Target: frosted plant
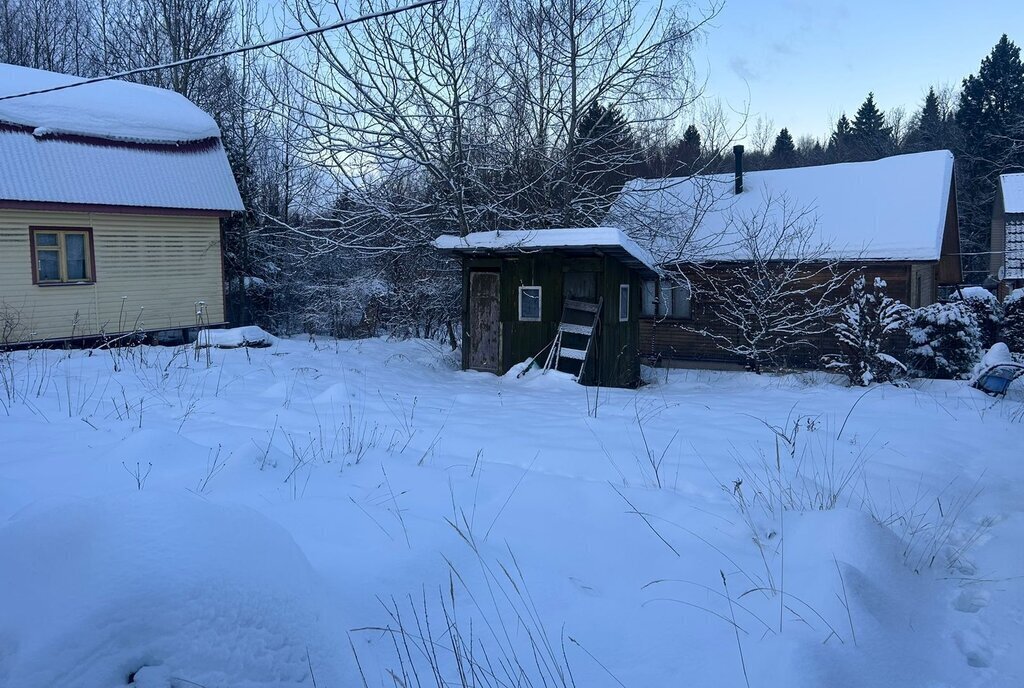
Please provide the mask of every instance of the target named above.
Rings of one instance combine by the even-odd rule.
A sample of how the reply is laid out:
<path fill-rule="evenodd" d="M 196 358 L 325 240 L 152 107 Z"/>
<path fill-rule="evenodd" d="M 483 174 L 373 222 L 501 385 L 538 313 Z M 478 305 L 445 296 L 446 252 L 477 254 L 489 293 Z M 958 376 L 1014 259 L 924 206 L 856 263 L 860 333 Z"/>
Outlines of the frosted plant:
<path fill-rule="evenodd" d="M 842 309 L 839 320 L 833 327 L 833 332 L 843 352 L 826 360 L 826 368 L 846 374 L 852 385 L 866 386 L 874 382 L 892 382 L 906 372 L 906 366 L 886 351 L 894 334 L 904 329 L 910 309 L 899 301 L 886 295 L 886 282 L 879 277 L 875 277 L 869 289 L 864 276 L 859 276 L 853 283 L 848 300 Z"/>
<path fill-rule="evenodd" d="M 968 374 L 982 354 L 982 336 L 976 317 L 970 307 L 962 301 L 948 303 L 937 303 L 915 310 L 910 317 L 908 328 L 910 343 L 907 353 L 908 364 L 912 371 L 921 376 L 945 379 L 956 379 Z"/>

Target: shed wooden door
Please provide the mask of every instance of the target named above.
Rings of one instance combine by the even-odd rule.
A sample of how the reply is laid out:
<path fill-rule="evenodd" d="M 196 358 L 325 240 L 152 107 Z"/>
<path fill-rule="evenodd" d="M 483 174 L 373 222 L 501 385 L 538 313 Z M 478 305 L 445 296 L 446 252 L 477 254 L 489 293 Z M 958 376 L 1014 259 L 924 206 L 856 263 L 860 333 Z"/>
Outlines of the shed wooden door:
<path fill-rule="evenodd" d="M 500 321 L 499 272 L 471 271 L 470 276 L 469 321 L 469 367 L 478 370 L 499 372 L 500 364 Z"/>

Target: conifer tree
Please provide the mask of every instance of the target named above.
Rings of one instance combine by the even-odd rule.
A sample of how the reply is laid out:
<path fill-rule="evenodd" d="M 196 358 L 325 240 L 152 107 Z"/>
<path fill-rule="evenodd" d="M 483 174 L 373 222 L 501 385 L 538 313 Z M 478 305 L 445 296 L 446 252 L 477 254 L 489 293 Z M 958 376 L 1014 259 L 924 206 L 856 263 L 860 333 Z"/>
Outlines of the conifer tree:
<path fill-rule="evenodd" d="M 841 162 L 848 159 L 851 133 L 851 124 L 844 112 L 837 122 L 836 127 L 830 138 L 827 151 L 827 157 L 829 162 Z"/>
<path fill-rule="evenodd" d="M 775 168 L 782 168 L 791 167 L 796 164 L 798 155 L 793 138 L 787 128 L 782 128 L 775 140 L 773 147 L 769 155 L 769 164 Z"/>
<path fill-rule="evenodd" d="M 865 101 L 859 108 L 856 114 L 851 127 L 850 142 L 854 159 L 863 160 L 878 159 L 892 152 L 892 130 L 886 126 L 884 114 L 877 106 L 874 100 L 873 93 L 869 93 Z"/>
<path fill-rule="evenodd" d="M 1024 168 L 1024 67 L 1018 47 L 1004 34 L 989 55 L 984 58 L 976 75 L 969 75 L 963 82 L 956 118 L 961 143 L 957 151 L 957 182 L 963 244 L 965 252 L 982 252 L 988 249 L 992 205 L 999 173 Z M 984 276 L 987 257 L 971 257 L 967 264 L 967 282 L 978 281 Z"/>
<path fill-rule="evenodd" d="M 891 382 L 906 373 L 906 367 L 886 350 L 891 348 L 893 335 L 903 329 L 910 309 L 900 302 L 886 295 L 886 282 L 877 276 L 868 288 L 865 276 L 859 276 L 852 285 L 850 294 L 832 330 L 843 353 L 826 358 L 826 368 L 845 374 L 852 385 L 866 386 L 874 382 Z"/>
<path fill-rule="evenodd" d="M 670 176 L 675 176 L 691 174 L 696 171 L 697 163 L 701 155 L 701 136 L 695 125 L 691 124 L 687 127 L 682 138 L 670 145 L 665 153 L 665 175 Z"/>
<path fill-rule="evenodd" d="M 615 105 L 605 106 L 594 101 L 580 119 L 575 149 L 579 179 L 575 180 L 576 185 L 592 197 L 584 200 L 602 205 L 610 201 L 610 196 L 619 190 L 633 172 L 632 167 L 637 158 L 635 141 L 626 118 Z"/>

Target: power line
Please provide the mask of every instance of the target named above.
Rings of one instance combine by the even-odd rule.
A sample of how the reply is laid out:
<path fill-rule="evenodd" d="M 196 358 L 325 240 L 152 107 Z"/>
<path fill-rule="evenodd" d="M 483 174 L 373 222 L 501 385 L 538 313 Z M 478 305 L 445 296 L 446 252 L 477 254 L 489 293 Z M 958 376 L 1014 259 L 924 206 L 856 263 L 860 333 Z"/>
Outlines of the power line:
<path fill-rule="evenodd" d="M 198 62 L 211 60 L 270 47 L 298 39 L 319 34 L 374 19 L 378 19 L 439 3 L 446 0 L 422 0 L 407 5 L 360 16 L 277 38 L 266 42 L 234 48 L 218 52 L 201 55 L 174 62 L 151 66 L 142 67 L 114 74 L 90 78 L 72 83 L 15 94 L 0 96 L 0 101 L 53 92 L 111 80 L 121 79 L 139 74 L 182 66 Z"/>

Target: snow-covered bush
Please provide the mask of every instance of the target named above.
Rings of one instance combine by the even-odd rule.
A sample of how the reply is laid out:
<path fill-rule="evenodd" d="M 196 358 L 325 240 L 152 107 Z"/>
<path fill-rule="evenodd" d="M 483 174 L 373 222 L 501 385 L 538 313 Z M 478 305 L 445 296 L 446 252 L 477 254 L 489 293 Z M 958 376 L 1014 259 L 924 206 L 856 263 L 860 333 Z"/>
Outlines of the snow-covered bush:
<path fill-rule="evenodd" d="M 954 294 L 954 299 L 962 301 L 972 312 L 976 319 L 982 339 L 982 346 L 988 348 L 998 340 L 1002 314 L 1002 310 L 996 296 L 988 290 L 979 286 L 971 286 L 963 288 Z"/>
<path fill-rule="evenodd" d="M 906 353 L 908 366 L 916 375 L 944 379 L 956 379 L 968 374 L 982 353 L 982 338 L 975 315 L 970 307 L 961 301 L 938 303 L 914 310 L 910 316 L 908 324 L 910 343 Z"/>
<path fill-rule="evenodd" d="M 841 354 L 827 357 L 825 361 L 826 368 L 845 374 L 852 385 L 866 386 L 874 382 L 890 382 L 906 372 L 906 367 L 889 351 L 892 335 L 904 328 L 909 308 L 897 300 L 885 295 L 886 282 L 879 277 L 875 277 L 869 289 L 864 276 L 859 276 L 853 283 L 847 302 L 841 312 L 841 318 L 833 327 L 833 332 L 841 348 Z"/>
<path fill-rule="evenodd" d="M 1005 299 L 1002 304 L 1003 312 L 1001 338 L 1007 345 L 1013 353 L 1020 355 L 1024 354 L 1024 288 L 1013 290 Z"/>

